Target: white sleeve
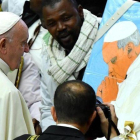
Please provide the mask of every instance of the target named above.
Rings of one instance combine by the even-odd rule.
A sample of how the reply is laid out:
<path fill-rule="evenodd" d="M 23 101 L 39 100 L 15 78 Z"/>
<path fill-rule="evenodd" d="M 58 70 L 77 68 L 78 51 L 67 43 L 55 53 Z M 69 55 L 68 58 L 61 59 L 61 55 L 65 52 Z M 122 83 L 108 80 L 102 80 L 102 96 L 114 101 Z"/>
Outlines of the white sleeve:
<path fill-rule="evenodd" d="M 47 53 L 46 53 L 42 55 L 42 60 L 41 58 L 42 63 L 41 72 L 41 94 L 42 98 L 40 112 L 41 110 L 41 122 L 40 124 L 42 128 L 42 131 L 45 131 L 50 125 L 54 125 L 56 124 L 53 119 L 51 113 L 51 108 L 53 105 L 53 98 L 54 94 L 53 94 L 55 89 L 56 89 L 54 82 L 52 82 L 52 80 L 50 76 L 48 75 L 47 71 L 50 65 L 50 60 L 47 56 Z"/>
<path fill-rule="evenodd" d="M 40 110 L 39 110 L 41 103 L 41 101 L 37 101 L 39 102 L 36 102 L 30 106 L 29 111 L 30 113 L 32 118 L 34 118 L 40 122 Z"/>
<path fill-rule="evenodd" d="M 24 99 L 25 100 L 30 111 L 31 117 L 37 119 L 39 122 L 40 120 L 40 113 L 39 109 L 41 100 L 40 89 L 40 78 L 39 69 L 35 65 L 32 59 L 30 54 L 28 53 L 24 53 L 24 64 L 22 73 L 20 82 L 19 87 L 19 89 Z"/>
<path fill-rule="evenodd" d="M 41 121 L 40 123 L 42 130 L 43 133 L 50 125 L 54 125 L 56 124 L 53 119 L 51 113 L 51 108 L 53 105 L 53 104 L 50 97 L 47 86 L 46 85 L 45 78 L 42 74 L 41 87 L 41 94 L 42 98 L 40 112 L 41 110 Z"/>
<path fill-rule="evenodd" d="M 49 95 L 48 92 L 43 83 L 41 83 L 41 92 L 42 98 L 40 112 L 41 110 L 41 119 L 40 123 L 42 130 L 43 133 L 50 125 L 54 125 L 56 124 L 53 119 L 51 113 L 51 108 L 53 105 L 52 103 Z"/>

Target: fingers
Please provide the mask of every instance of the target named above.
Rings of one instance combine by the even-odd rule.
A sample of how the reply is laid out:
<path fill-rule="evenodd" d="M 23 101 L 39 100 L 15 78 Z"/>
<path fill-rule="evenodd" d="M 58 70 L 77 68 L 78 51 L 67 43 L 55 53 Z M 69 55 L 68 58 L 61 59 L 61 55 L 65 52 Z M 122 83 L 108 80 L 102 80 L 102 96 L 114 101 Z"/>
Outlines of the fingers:
<path fill-rule="evenodd" d="M 99 107 L 95 108 L 97 109 L 97 112 L 100 118 L 101 126 L 102 131 L 106 138 L 107 138 L 108 132 L 108 124 L 109 126 L 108 120 L 105 116 L 103 110 Z M 117 135 L 117 134 L 114 128 L 112 126 L 111 128 L 111 132 L 110 139 L 116 137 Z M 112 112 L 116 113 L 115 112 L 114 106 L 110 104 L 105 104 L 109 107 L 110 107 L 111 112 Z M 116 115 L 114 114 L 112 115 L 113 117 L 114 121 L 115 119 L 114 118 L 116 118 Z"/>
<path fill-rule="evenodd" d="M 108 103 L 104 104 L 110 108 L 110 109 L 112 121 L 117 125 L 117 121 L 118 121 L 115 111 L 114 105 Z"/>
<path fill-rule="evenodd" d="M 107 130 L 108 126 L 108 121 L 104 114 L 104 113 L 100 107 L 95 108 L 97 109 L 97 112 L 99 116 L 101 124 L 101 128 L 103 133 L 105 136 L 106 138 L 108 134 L 108 128 Z"/>
<path fill-rule="evenodd" d="M 41 128 L 39 124 L 39 120 L 38 122 L 34 117 L 32 120 L 34 126 L 35 132 L 37 135 L 41 134 L 42 130 L 41 132 Z"/>
<path fill-rule="evenodd" d="M 100 107 L 95 108 L 97 109 L 97 112 L 100 118 L 101 123 L 102 122 L 105 122 L 106 120 L 106 118 L 103 111 Z"/>
<path fill-rule="evenodd" d="M 100 85 L 98 87 L 97 91 L 97 95 L 102 98 L 103 93 L 105 88 L 105 81 L 102 81 Z"/>
<path fill-rule="evenodd" d="M 35 129 L 36 135 L 40 135 L 42 132 L 40 125 L 38 124 Z"/>
<path fill-rule="evenodd" d="M 37 120 L 33 118 L 32 120 L 34 127 L 35 128 L 37 121 Z"/>

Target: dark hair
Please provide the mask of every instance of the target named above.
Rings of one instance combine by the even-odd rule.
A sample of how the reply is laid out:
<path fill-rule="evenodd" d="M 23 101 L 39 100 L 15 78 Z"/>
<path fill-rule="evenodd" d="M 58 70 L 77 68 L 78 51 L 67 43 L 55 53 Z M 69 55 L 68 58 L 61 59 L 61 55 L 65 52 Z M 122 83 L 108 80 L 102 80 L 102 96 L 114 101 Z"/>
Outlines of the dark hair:
<path fill-rule="evenodd" d="M 77 3 L 81 5 L 82 5 L 83 8 L 88 10 L 92 12 L 91 13 L 97 16 L 98 17 L 102 17 L 105 7 L 107 0 L 77 0 Z"/>
<path fill-rule="evenodd" d="M 59 122 L 68 123 L 75 123 L 81 125 L 81 126 L 88 122 L 88 121 L 92 114 L 95 109 L 95 104 L 96 100 L 95 93 L 91 86 L 81 81 L 75 80 L 71 81 L 68 81 L 58 86 L 58 87 L 56 90 L 54 98 L 54 104 L 56 111 L 57 118 Z"/>
<path fill-rule="evenodd" d="M 42 0 L 42 5 L 43 7 L 46 6 L 54 7 L 55 4 L 61 1 L 62 0 Z M 66 0 L 72 3 L 77 9 L 78 6 L 77 1 L 75 0 Z"/>

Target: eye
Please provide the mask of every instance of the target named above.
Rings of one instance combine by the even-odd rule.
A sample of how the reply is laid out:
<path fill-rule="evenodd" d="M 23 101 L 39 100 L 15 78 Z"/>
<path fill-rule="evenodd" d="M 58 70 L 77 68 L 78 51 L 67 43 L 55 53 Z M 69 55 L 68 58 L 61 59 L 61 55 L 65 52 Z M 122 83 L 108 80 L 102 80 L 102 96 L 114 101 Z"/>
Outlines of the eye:
<path fill-rule="evenodd" d="M 66 21 L 70 20 L 71 16 L 65 16 L 64 15 L 63 20 Z"/>
<path fill-rule="evenodd" d="M 111 62 L 113 64 L 115 64 L 117 59 L 117 56 L 113 58 L 112 57 Z"/>
<path fill-rule="evenodd" d="M 21 43 L 21 46 L 24 47 L 27 45 L 27 41 L 25 41 Z"/>
<path fill-rule="evenodd" d="M 49 27 L 51 27 L 55 25 L 55 22 L 48 22 L 47 25 Z"/>
<path fill-rule="evenodd" d="M 132 49 L 130 48 L 128 48 L 128 54 L 131 53 Z"/>

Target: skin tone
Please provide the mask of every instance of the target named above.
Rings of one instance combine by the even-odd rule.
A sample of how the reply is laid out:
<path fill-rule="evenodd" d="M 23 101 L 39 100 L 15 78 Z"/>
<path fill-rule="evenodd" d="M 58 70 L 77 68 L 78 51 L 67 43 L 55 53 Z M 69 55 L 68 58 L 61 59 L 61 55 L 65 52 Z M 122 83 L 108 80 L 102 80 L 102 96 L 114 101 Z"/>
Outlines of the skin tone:
<path fill-rule="evenodd" d="M 1 52 L 0 56 L 9 66 L 11 70 L 14 70 L 19 68 L 20 63 L 21 59 L 21 55 L 22 57 L 24 52 L 28 52 L 29 50 L 28 43 L 27 45 L 28 35 L 28 29 L 24 22 L 21 19 L 13 28 L 10 34 L 10 38 L 4 37 L 0 40 L 0 54 Z"/>
<path fill-rule="evenodd" d="M 108 128 L 107 130 L 109 123 L 108 125 L 108 120 L 105 116 L 101 108 L 99 107 L 97 107 L 97 112 L 100 118 L 101 123 L 101 127 L 102 131 L 106 138 L 107 138 L 108 132 Z M 117 125 L 118 120 L 115 113 L 115 109 L 113 105 L 109 104 L 104 104 L 106 105 L 110 108 L 111 116 L 111 118 L 115 125 Z M 117 136 L 117 134 L 114 128 L 112 126 L 111 128 L 111 132 L 110 139 L 111 139 Z"/>
<path fill-rule="evenodd" d="M 125 78 L 127 71 L 129 67 L 135 59 L 137 56 L 134 52 L 135 47 L 133 43 L 129 43 L 124 49 L 124 51 L 122 47 L 120 50 L 117 46 L 117 40 L 116 42 L 108 43 L 104 43 L 103 50 L 103 55 L 104 61 L 108 64 L 109 70 L 109 76 L 116 78 L 118 83 L 122 82 Z M 131 49 L 131 53 L 130 51 Z M 108 53 L 109 52 L 111 53 Z"/>
<path fill-rule="evenodd" d="M 140 46 L 133 46 L 135 45 L 131 42 L 126 45 L 124 49 L 123 48 L 119 49 L 117 46 L 117 41 L 109 43 L 104 43 L 103 48 L 103 57 L 104 61 L 108 64 L 109 71 L 108 75 L 110 76 L 106 77 L 105 76 L 105 80 L 103 80 L 101 84 L 98 88 L 97 91 L 97 95 L 101 97 L 102 97 L 103 101 L 105 102 L 109 102 L 116 99 L 118 91 L 118 87 L 117 83 L 121 83 L 125 79 L 127 72 L 128 69 L 133 62 L 137 57 L 140 52 Z M 111 53 L 108 53 L 109 52 Z"/>
<path fill-rule="evenodd" d="M 118 93 L 118 89 L 117 80 L 115 78 L 105 77 L 106 78 L 102 81 L 97 90 L 97 96 L 101 97 L 104 103 L 105 102 L 111 102 L 111 101 L 116 99 Z"/>
<path fill-rule="evenodd" d="M 83 21 L 83 10 L 81 6 L 79 4 L 78 8 L 73 5 L 70 1 L 66 0 L 61 0 L 60 2 L 56 3 L 53 7 L 49 6 L 44 7 L 43 10 L 44 25 L 47 30 L 48 28 L 48 30 L 55 40 L 56 39 L 59 43 L 60 45 L 66 49 L 67 53 L 69 53 L 72 49 L 78 38 Z"/>
<path fill-rule="evenodd" d="M 41 128 L 39 124 L 41 122 L 37 121 L 34 117 L 32 120 L 34 127 L 36 135 L 40 135 L 42 132 Z"/>

